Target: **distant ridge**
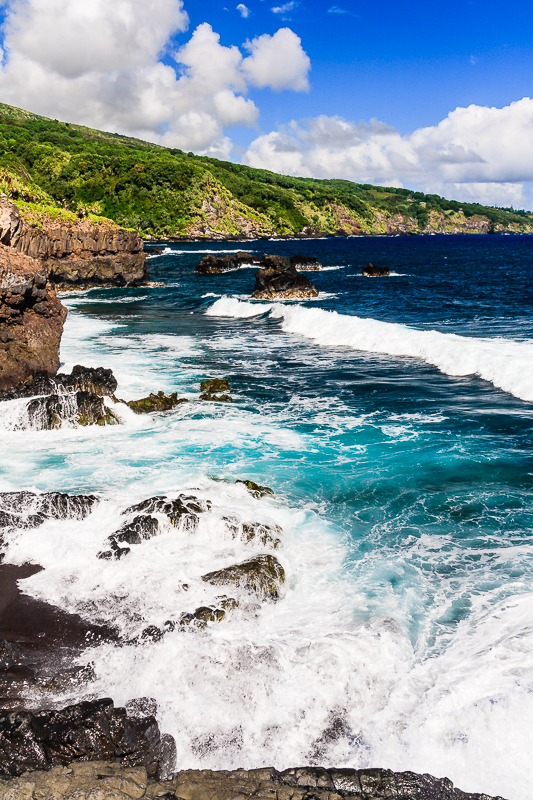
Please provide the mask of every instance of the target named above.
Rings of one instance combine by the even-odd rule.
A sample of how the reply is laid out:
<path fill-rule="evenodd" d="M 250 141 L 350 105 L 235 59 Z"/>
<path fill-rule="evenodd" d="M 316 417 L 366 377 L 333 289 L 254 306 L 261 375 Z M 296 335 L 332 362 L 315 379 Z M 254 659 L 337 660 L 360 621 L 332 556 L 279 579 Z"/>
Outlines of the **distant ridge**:
<path fill-rule="evenodd" d="M 138 230 L 144 237 L 228 239 L 440 233 L 533 233 L 533 213 L 447 200 L 440 196 L 391 187 L 379 187 L 337 179 L 296 178 L 181 151 L 115 133 L 104 132 L 85 126 L 53 120 L 0 102 L 0 190 L 18 203 L 27 220 L 37 225 L 44 215 L 75 215 L 107 218 L 122 226 Z"/>

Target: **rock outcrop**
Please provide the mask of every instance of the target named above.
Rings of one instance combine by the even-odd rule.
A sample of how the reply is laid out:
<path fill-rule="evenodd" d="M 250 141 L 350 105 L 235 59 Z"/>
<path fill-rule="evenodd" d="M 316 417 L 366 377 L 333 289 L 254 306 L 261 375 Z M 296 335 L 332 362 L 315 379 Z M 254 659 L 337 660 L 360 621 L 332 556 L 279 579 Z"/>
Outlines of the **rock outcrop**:
<path fill-rule="evenodd" d="M 217 257 L 213 254 L 205 255 L 194 269 L 196 273 L 208 275 L 221 274 L 234 271 L 244 267 L 259 266 L 263 268 L 277 268 L 281 270 L 292 266 L 299 270 L 309 271 L 307 270 L 319 271 L 322 267 L 317 258 L 304 255 L 295 255 L 289 258 L 284 256 L 265 254 L 262 258 L 251 252 L 240 251 L 234 254 Z"/>
<path fill-rule="evenodd" d="M 124 287 L 141 285 L 148 280 L 143 242 L 135 231 L 126 230 L 114 225 L 111 221 L 95 223 L 86 218 L 75 220 L 60 216 L 47 218 L 39 225 L 31 225 L 23 219 L 17 206 L 9 203 L 5 197 L 0 201 L 0 242 L 27 256 L 45 262 L 47 269 L 48 281 L 54 286 L 61 289 L 76 288 L 104 285 Z"/>
<path fill-rule="evenodd" d="M 376 266 L 369 262 L 362 270 L 362 275 L 366 277 L 381 277 L 390 276 L 391 272 L 389 267 L 382 267 Z"/>
<path fill-rule="evenodd" d="M 315 286 L 291 264 L 287 266 L 277 257 L 264 257 L 265 267 L 255 273 L 255 285 L 252 297 L 256 299 L 305 299 L 319 296 Z"/>
<path fill-rule="evenodd" d="M 178 398 L 176 392 L 166 396 L 161 390 L 156 394 L 151 393 L 148 397 L 137 400 L 127 402 L 126 405 L 138 414 L 145 413 L 162 412 L 171 410 L 178 405 L 189 401 L 185 398 Z"/>
<path fill-rule="evenodd" d="M 201 382 L 201 389 L 200 400 L 214 402 L 232 402 L 232 397 L 226 393 L 232 390 L 227 379 L 209 379 Z"/>
<path fill-rule="evenodd" d="M 201 577 L 203 581 L 218 586 L 231 586 L 241 588 L 246 591 L 257 595 L 261 598 L 275 601 L 279 599 L 281 586 L 285 583 L 285 572 L 278 559 L 271 555 L 258 555 L 253 558 L 235 565 L 211 572 Z"/>
<path fill-rule="evenodd" d="M 341 800 L 345 798 L 352 800 L 504 800 L 486 795 L 467 793 L 455 788 L 450 780 L 411 772 L 394 772 L 384 769 L 326 769 L 314 767 L 288 769 L 281 772 L 272 767 L 231 771 L 187 770 L 178 772 L 168 780 L 152 781 L 144 766 L 122 766 L 116 763 L 107 761 L 92 763 L 73 763 L 52 768 L 49 772 L 29 772 L 16 779 L 0 781 L 0 800 L 41 800 L 48 797 L 57 800 L 149 800 L 167 800 L 253 800 Z"/>
<path fill-rule="evenodd" d="M 48 267 L 42 263 L 15 251 L 5 244 L 0 244 L 0 391 L 8 389 L 38 372 L 43 372 L 49 375 L 55 374 L 59 367 L 59 345 L 67 312 L 48 283 Z M 16 222 L 11 215 L 7 224 L 5 219 L 10 209 L 2 208 L 0 236 L 5 239 L 11 224 L 17 229 Z"/>
<path fill-rule="evenodd" d="M 58 711 L 50 710 L 33 713 L 26 711 L 11 714 L 0 718 L 0 775 L 4 777 L 21 775 L 31 770 L 47 770 L 56 766 L 70 764 L 74 761 L 111 761 L 132 767 L 143 767 L 148 777 L 157 778 L 165 769 L 162 740 L 156 720 L 152 715 L 142 718 L 129 717 L 124 708 L 115 708 L 111 699 L 102 699 L 91 702 L 83 702 Z"/>

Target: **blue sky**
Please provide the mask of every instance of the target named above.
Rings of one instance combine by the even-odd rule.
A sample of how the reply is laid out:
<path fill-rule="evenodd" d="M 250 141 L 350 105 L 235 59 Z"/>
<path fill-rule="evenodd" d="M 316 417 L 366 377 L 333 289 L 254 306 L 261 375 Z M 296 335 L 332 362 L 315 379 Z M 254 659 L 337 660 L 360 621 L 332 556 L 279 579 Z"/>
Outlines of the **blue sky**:
<path fill-rule="evenodd" d="M 343 177 L 362 182 L 410 187 L 504 206 L 533 207 L 533 89 L 533 4 L 449 0 L 445 3 L 412 2 L 408 4 L 379 0 L 370 3 L 281 0 L 143 0 L 3 0 L 2 22 L 3 67 L 0 73 L 0 97 L 5 101 L 52 117 L 136 135 L 144 139 L 288 173 L 321 177 Z"/>

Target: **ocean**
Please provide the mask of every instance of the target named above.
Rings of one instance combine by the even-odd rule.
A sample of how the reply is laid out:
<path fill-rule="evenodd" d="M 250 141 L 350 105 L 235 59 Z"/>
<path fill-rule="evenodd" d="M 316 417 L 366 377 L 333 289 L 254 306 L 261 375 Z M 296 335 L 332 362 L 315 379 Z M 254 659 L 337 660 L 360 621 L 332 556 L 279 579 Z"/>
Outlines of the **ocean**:
<path fill-rule="evenodd" d="M 244 604 L 218 624 L 170 632 L 157 643 L 93 645 L 78 660 L 93 664 L 96 680 L 53 702 L 111 695 L 118 705 L 143 695 L 157 699 L 160 728 L 175 737 L 179 768 L 227 769 L 268 765 L 377 766 L 449 776 L 459 788 L 522 800 L 533 798 L 529 761 L 533 747 L 533 266 L 531 237 L 462 235 L 273 242 L 172 244 L 148 260 L 151 277 L 167 286 L 73 292 L 62 297 L 70 311 L 61 347 L 62 372 L 77 364 L 111 367 L 119 383 L 117 395 L 129 401 L 161 389 L 191 400 L 167 414 L 139 415 L 117 404 L 122 426 L 21 431 L 25 403 L 13 400 L 1 410 L 0 489 L 96 493 L 102 500 L 84 521 L 54 521 L 9 535 L 5 562 L 42 564 L 44 570 L 21 582 L 24 592 L 95 622 L 115 624 L 126 643 L 145 629 L 210 601 L 218 591 L 202 582 L 199 576 L 263 551 L 230 537 L 225 517 L 280 526 L 282 545 L 276 553 L 288 576 L 278 603 Z M 254 268 L 216 276 L 196 276 L 194 266 L 204 254 L 241 250 L 291 255 L 299 252 L 318 257 L 326 269 L 307 274 L 320 291 L 313 302 L 251 302 Z M 169 530 L 133 548 L 127 558 L 108 562 L 96 558 L 107 537 L 121 525 L 121 510 L 152 495 L 184 492 L 212 501 L 196 532 Z M 199 403 L 200 381 L 215 376 L 229 379 L 234 403 Z M 393 270 L 389 278 L 363 279 L 360 270 L 369 261 Z M 249 479 L 272 488 L 275 495 L 255 498 L 236 479 Z"/>

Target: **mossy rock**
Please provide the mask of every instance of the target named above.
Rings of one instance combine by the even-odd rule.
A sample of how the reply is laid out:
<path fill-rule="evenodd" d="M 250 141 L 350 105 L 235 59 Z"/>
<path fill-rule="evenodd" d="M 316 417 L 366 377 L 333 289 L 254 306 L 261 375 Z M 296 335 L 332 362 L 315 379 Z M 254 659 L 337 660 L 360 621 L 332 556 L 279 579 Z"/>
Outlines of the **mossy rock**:
<path fill-rule="evenodd" d="M 237 479 L 235 483 L 239 484 L 243 484 L 253 496 L 258 498 L 267 495 L 274 495 L 274 491 L 269 487 L 260 485 L 250 480 Z"/>
<path fill-rule="evenodd" d="M 233 402 L 233 400 L 228 394 L 217 395 L 206 392 L 200 395 L 200 400 L 204 401 L 217 402 Z"/>
<path fill-rule="evenodd" d="M 135 412 L 139 414 L 144 413 L 161 412 L 171 410 L 178 405 L 189 401 L 184 398 L 178 398 L 176 392 L 166 396 L 161 390 L 156 394 L 152 393 L 147 397 L 138 400 L 130 401 L 125 404 Z"/>
<path fill-rule="evenodd" d="M 213 585 L 225 585 L 239 587 L 264 599 L 275 601 L 279 599 L 281 586 L 285 583 L 285 572 L 279 560 L 271 555 L 258 555 L 244 562 L 215 571 L 202 576 L 202 580 Z"/>
<path fill-rule="evenodd" d="M 214 378 L 216 379 L 209 379 L 201 382 L 200 388 L 202 392 L 209 394 L 214 394 L 220 392 L 229 392 L 231 388 L 228 380 L 226 379 Z"/>

